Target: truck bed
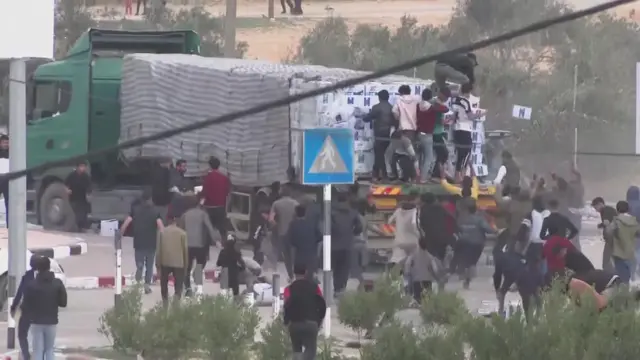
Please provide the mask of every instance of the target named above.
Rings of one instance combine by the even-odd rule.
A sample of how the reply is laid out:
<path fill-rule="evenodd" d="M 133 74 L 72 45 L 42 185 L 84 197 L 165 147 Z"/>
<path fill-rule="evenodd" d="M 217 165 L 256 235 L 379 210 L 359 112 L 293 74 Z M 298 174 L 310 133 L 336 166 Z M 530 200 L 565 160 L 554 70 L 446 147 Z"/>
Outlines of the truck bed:
<path fill-rule="evenodd" d="M 158 54 L 134 54 L 125 56 L 122 69 L 120 142 L 134 139 L 209 118 L 219 116 L 335 83 L 364 73 L 345 69 L 327 68 L 322 66 L 277 64 L 254 60 L 215 58 L 206 58 L 193 55 Z M 265 186 L 275 181 L 286 182 L 290 167 L 300 172 L 302 157 L 302 130 L 326 126 L 320 122 L 323 111 L 317 98 L 272 109 L 221 124 L 140 146 L 124 151 L 125 158 L 168 156 L 174 159 L 182 158 L 188 161 L 187 176 L 202 176 L 208 171 L 207 159 L 213 154 L 222 161 L 222 170 L 228 173 L 234 185 Z M 418 79 L 390 75 L 378 81 L 390 83 L 413 83 Z"/>

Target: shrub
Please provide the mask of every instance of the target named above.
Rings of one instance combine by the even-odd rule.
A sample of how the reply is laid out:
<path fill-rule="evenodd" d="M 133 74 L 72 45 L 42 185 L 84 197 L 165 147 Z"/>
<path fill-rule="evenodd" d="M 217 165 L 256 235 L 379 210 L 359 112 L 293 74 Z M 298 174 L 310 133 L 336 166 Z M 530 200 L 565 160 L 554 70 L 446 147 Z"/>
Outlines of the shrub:
<path fill-rule="evenodd" d="M 207 354 L 207 358 L 219 360 L 240 360 L 249 359 L 257 328 L 260 319 L 256 309 L 250 308 L 243 303 L 239 303 L 222 296 L 206 297 L 194 306 L 198 310 L 199 318 L 193 320 L 201 336 L 200 349 Z"/>
<path fill-rule="evenodd" d="M 357 333 L 359 340 L 365 333 L 369 333 L 373 331 L 381 318 L 382 312 L 378 305 L 377 300 L 374 293 L 370 292 L 356 291 L 346 291 L 341 297 L 338 303 L 338 317 L 341 323 L 353 330 Z"/>
<path fill-rule="evenodd" d="M 263 360 L 276 360 L 289 359 L 292 354 L 291 344 L 288 330 L 280 318 L 277 318 L 264 328 L 261 332 L 261 341 L 257 342 L 254 347 L 254 351 L 258 359 Z"/>
<path fill-rule="evenodd" d="M 427 294 L 424 297 L 420 307 L 420 315 L 424 324 L 452 325 L 460 323 L 464 321 L 466 317 L 470 316 L 469 312 L 463 299 L 462 299 L 455 293 L 440 291 L 439 292 Z"/>
<path fill-rule="evenodd" d="M 142 314 L 142 293 L 140 287 L 131 287 L 123 291 L 120 306 L 111 308 L 105 311 L 99 320 L 100 327 L 98 328 L 98 332 L 107 338 L 111 343 L 114 349 L 120 352 L 127 353 L 131 352 L 135 353 L 140 350 L 137 337 L 141 322 Z"/>
<path fill-rule="evenodd" d="M 177 302 L 166 308 L 160 303 L 144 314 L 142 323 L 138 330 L 137 338 L 139 339 L 141 352 L 145 359 L 153 359 L 164 360 L 183 359 L 197 351 L 201 342 L 199 324 L 200 313 L 198 305 L 189 303 L 182 306 Z"/>

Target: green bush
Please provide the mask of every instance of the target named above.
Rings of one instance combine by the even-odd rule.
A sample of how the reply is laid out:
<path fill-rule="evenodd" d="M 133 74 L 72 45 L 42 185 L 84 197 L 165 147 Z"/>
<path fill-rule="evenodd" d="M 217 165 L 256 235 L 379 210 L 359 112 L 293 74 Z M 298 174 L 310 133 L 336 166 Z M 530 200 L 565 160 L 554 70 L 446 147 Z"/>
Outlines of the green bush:
<path fill-rule="evenodd" d="M 457 296 L 457 294 L 449 292 L 439 292 L 437 293 L 425 294 L 422 302 L 420 306 L 420 313 L 422 321 L 426 324 L 451 325 L 464 321 L 466 317 L 470 316 L 469 312 L 463 299 Z"/>
<path fill-rule="evenodd" d="M 261 332 L 261 341 L 257 342 L 254 347 L 254 351 L 258 359 L 263 360 L 277 360 L 288 359 L 291 357 L 292 353 L 291 343 L 288 330 L 280 318 L 277 318 L 264 328 Z"/>
<path fill-rule="evenodd" d="M 338 303 L 338 317 L 340 322 L 357 333 L 359 339 L 366 333 L 372 332 L 376 327 L 382 315 L 382 312 L 373 293 L 360 291 L 346 291 L 341 297 Z"/>
<path fill-rule="evenodd" d="M 114 349 L 120 352 L 127 353 L 136 353 L 140 351 L 137 335 L 142 322 L 142 293 L 140 287 L 132 287 L 123 291 L 121 304 L 118 308 L 113 307 L 104 312 L 99 321 L 100 326 L 97 331 L 107 338 L 111 343 Z"/>
<path fill-rule="evenodd" d="M 505 319 L 499 316 L 487 318 L 473 316 L 467 311 L 463 301 L 455 293 L 441 292 L 426 296 L 419 310 L 413 309 L 407 310 L 423 321 L 416 324 L 402 324 L 394 316 L 406 300 L 393 277 L 384 277 L 378 281 L 373 292 L 346 292 L 338 303 L 338 315 L 341 321 L 360 335 L 364 332 L 372 333 L 372 339 L 360 348 L 360 360 L 413 359 L 465 360 L 526 360 L 551 359 L 574 360 L 635 359 L 640 352 L 640 343 L 636 340 L 640 329 L 640 316 L 637 312 L 637 303 L 625 289 L 615 296 L 610 307 L 599 313 L 589 298 L 579 299 L 580 307 L 557 288 L 543 296 L 541 308 L 531 312 L 528 320 L 519 309 Z M 184 359 L 203 358 L 221 360 L 267 360 L 286 359 L 291 356 L 291 345 L 286 328 L 279 319 L 271 323 L 261 331 L 262 339 L 258 344 L 254 340 L 259 319 L 256 310 L 222 297 L 205 297 L 201 300 L 174 304 L 168 308 L 159 305 L 145 312 L 141 311 L 140 290 L 135 288 L 124 292 L 121 307 L 107 310 L 100 319 L 100 332 L 112 341 L 114 349 L 127 354 L 142 352 L 146 359 Z M 325 340 L 321 337 L 318 342 L 318 360 L 346 360 L 333 339 Z"/>
<path fill-rule="evenodd" d="M 204 351 L 210 359 L 223 360 L 241 360 L 248 359 L 252 345 L 253 345 L 257 327 L 260 319 L 256 309 L 247 307 L 244 303 L 239 303 L 222 296 L 205 297 L 196 305 L 201 316 L 197 321 L 201 335 L 200 349 Z"/>
<path fill-rule="evenodd" d="M 137 334 L 141 352 L 146 359 L 155 359 L 164 360 L 183 359 L 197 351 L 201 342 L 198 330 L 200 313 L 197 305 L 189 304 L 185 306 L 181 306 L 176 303 L 166 308 L 160 303 L 143 315 L 143 320 Z"/>

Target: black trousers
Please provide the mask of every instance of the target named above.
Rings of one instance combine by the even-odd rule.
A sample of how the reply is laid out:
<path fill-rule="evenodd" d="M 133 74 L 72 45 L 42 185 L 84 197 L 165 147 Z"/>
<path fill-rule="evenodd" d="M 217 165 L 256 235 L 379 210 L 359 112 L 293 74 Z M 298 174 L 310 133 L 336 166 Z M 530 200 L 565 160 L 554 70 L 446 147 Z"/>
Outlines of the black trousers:
<path fill-rule="evenodd" d="M 520 296 L 522 300 L 523 310 L 527 313 L 530 307 L 532 298 L 536 303 L 540 301 L 538 292 L 542 283 L 542 276 L 534 269 L 521 262 L 519 257 L 512 253 L 497 253 L 494 255 L 495 267 L 493 277 L 494 288 L 501 298 L 502 301 L 513 284 L 516 284 Z"/>
<path fill-rule="evenodd" d="M 82 230 L 88 227 L 87 220 L 88 220 L 88 216 L 90 212 L 90 206 L 89 202 L 85 200 L 86 201 L 70 201 L 70 205 L 74 213 L 76 223 L 78 230 Z"/>
<path fill-rule="evenodd" d="M 142 3 L 143 7 L 143 13 L 146 12 L 147 2 L 147 0 L 137 0 L 136 9 L 136 15 L 139 15 L 140 11 L 140 6 Z"/>
<path fill-rule="evenodd" d="M 316 360 L 317 344 L 317 340 L 319 328 L 318 322 L 310 321 L 306 321 L 302 322 L 291 322 L 288 327 L 293 351 L 293 358 L 297 360 Z"/>
<path fill-rule="evenodd" d="M 183 283 L 185 276 L 185 268 L 179 268 L 162 266 L 160 270 L 160 280 L 161 296 L 164 303 L 167 304 L 168 302 L 168 284 L 170 275 L 173 275 L 174 281 L 174 289 L 176 298 L 181 298 L 182 293 L 183 289 Z"/>
<path fill-rule="evenodd" d="M 414 281 L 416 282 L 412 282 L 412 294 L 415 300 L 418 304 L 421 304 L 422 299 L 425 293 L 431 293 L 432 289 L 432 282 L 430 281 Z"/>
<path fill-rule="evenodd" d="M 386 166 L 385 153 L 390 143 L 389 140 L 384 140 L 376 139 L 374 143 L 374 149 L 373 147 L 374 155 L 374 161 L 372 177 L 375 178 L 387 178 L 388 176 Z"/>
<path fill-rule="evenodd" d="M 208 207 L 206 209 L 213 227 L 215 227 L 220 233 L 222 242 L 226 241 L 227 237 L 227 218 L 226 209 L 223 207 Z"/>
<path fill-rule="evenodd" d="M 281 0 L 282 12 L 282 13 L 286 13 L 287 9 L 286 11 L 287 6 L 289 7 L 290 11 L 293 11 L 294 7 L 292 0 Z"/>
<path fill-rule="evenodd" d="M 338 293 L 343 291 L 346 287 L 349 278 L 351 253 L 350 250 L 344 249 L 346 250 L 333 250 L 331 254 L 331 258 L 332 268 L 334 272 L 333 277 L 334 293 Z"/>
<path fill-rule="evenodd" d="M 22 313 L 18 323 L 18 333 L 17 335 L 22 357 L 20 357 L 24 360 L 30 360 L 29 346 L 28 337 L 29 333 L 30 323 L 29 317 Z"/>
<path fill-rule="evenodd" d="M 205 246 L 206 247 L 188 247 L 188 265 L 185 276 L 184 282 L 184 286 L 187 290 L 191 288 L 191 272 L 193 268 L 194 261 L 204 269 L 206 265 L 209 248 Z"/>

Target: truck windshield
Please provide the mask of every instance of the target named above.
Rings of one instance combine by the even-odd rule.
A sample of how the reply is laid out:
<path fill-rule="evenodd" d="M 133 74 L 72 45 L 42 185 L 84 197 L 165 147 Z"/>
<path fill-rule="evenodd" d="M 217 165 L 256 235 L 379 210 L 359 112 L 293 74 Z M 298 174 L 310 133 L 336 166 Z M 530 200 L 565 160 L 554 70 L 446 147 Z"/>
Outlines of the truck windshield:
<path fill-rule="evenodd" d="M 70 88 L 70 82 L 64 81 L 45 81 L 43 82 L 36 82 L 33 94 L 33 112 L 30 116 L 31 120 L 52 116 L 58 113 L 62 113 L 66 111 L 69 105 L 71 99 Z"/>

